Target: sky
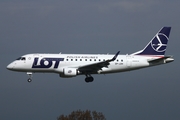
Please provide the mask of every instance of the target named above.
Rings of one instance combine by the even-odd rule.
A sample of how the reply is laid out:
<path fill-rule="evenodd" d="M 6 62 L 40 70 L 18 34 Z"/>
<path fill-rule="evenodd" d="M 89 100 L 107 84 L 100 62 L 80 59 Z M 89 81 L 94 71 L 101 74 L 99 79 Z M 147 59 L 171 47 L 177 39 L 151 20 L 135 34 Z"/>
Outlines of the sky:
<path fill-rule="evenodd" d="M 46 0 L 15 0 L 1 0 L 0 3 L 0 59 L 0 120 L 7 120 L 13 119 L 20 120 L 54 120 L 61 114 L 67 115 L 73 111 L 80 109 L 83 110 L 95 110 L 104 114 L 107 120 L 170 120 L 180 120 L 180 90 L 179 71 L 180 67 L 178 62 L 180 58 L 179 53 L 179 42 L 180 19 L 179 8 L 180 0 L 134 0 L 97 0 L 99 1 L 92 0 L 88 1 L 80 0 L 73 1 L 67 0 L 56 0 L 52 1 Z M 10 62 L 23 55 L 30 53 L 63 53 L 104 54 L 108 53 L 113 54 L 120 50 L 122 54 L 130 54 L 142 49 L 163 26 L 170 26 L 172 28 L 166 54 L 174 56 L 175 61 L 169 64 L 128 72 L 103 75 L 93 75 L 95 81 L 87 84 L 84 80 L 85 76 L 79 76 L 72 78 L 60 78 L 58 74 L 48 73 L 34 73 L 32 83 L 27 82 L 28 77 L 25 73 L 9 71 L 5 68 Z"/>

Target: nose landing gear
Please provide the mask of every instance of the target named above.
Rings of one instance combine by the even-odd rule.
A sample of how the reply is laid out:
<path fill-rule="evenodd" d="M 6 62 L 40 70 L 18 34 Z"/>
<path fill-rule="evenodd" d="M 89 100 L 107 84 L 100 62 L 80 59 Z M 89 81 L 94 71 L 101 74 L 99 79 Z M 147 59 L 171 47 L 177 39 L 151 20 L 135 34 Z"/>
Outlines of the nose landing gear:
<path fill-rule="evenodd" d="M 30 83 L 31 81 L 32 83 L 32 72 L 27 72 L 27 74 L 29 77 L 27 81 Z"/>
<path fill-rule="evenodd" d="M 27 81 L 30 83 L 32 80 L 30 77 Z"/>

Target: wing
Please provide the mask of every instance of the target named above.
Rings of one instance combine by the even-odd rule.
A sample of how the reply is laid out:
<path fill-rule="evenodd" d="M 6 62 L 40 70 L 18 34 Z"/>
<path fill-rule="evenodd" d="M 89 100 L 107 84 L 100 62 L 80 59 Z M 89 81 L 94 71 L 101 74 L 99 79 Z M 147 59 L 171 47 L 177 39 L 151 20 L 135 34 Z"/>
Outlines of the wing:
<path fill-rule="evenodd" d="M 97 71 L 102 69 L 104 67 L 109 67 L 107 66 L 111 63 L 109 62 L 116 60 L 117 57 L 120 52 L 119 50 L 112 59 L 106 60 L 104 61 L 91 64 L 89 64 L 79 67 L 78 70 L 83 73 L 90 73 L 97 72 Z"/>

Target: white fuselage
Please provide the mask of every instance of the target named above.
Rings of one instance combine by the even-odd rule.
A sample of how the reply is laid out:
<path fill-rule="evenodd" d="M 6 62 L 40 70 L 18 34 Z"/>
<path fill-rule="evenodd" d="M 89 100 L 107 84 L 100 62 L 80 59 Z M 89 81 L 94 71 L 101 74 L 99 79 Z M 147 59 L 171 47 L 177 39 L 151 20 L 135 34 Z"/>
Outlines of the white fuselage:
<path fill-rule="evenodd" d="M 15 71 L 28 72 L 51 72 L 60 74 L 63 77 L 67 77 L 63 75 L 64 73 L 64 69 L 66 68 L 70 68 L 77 69 L 77 75 L 82 74 L 84 73 L 78 72 L 78 68 L 84 66 L 91 64 L 93 64 L 111 59 L 114 55 L 102 54 L 29 54 L 22 56 L 21 59 L 16 60 L 8 65 L 7 68 L 8 68 Z M 153 64 L 151 64 L 147 61 L 163 57 L 161 56 L 151 56 L 131 55 L 118 55 L 118 56 L 115 61 L 110 62 L 107 66 L 108 67 L 104 67 L 96 72 L 90 73 L 93 74 L 100 74 L 113 73 L 126 71 L 147 67 L 162 64 L 168 62 L 163 60 Z"/>

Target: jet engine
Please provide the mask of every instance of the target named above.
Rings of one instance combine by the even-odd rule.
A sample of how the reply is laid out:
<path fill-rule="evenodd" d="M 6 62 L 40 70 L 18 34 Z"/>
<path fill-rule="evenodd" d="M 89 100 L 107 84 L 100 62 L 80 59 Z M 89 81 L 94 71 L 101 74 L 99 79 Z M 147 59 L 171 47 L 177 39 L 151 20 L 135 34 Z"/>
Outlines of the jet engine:
<path fill-rule="evenodd" d="M 63 74 L 60 74 L 60 77 L 65 77 L 66 78 L 70 77 L 74 77 L 78 75 L 78 70 L 75 68 L 64 68 L 63 70 Z"/>

